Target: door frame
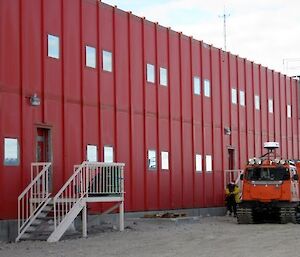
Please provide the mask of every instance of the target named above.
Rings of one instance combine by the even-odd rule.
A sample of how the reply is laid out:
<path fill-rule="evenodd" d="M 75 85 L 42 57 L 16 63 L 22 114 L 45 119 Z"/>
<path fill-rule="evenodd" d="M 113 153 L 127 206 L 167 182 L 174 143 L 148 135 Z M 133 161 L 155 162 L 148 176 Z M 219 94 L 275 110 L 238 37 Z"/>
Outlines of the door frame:
<path fill-rule="evenodd" d="M 37 148 L 38 140 L 37 142 L 38 133 L 38 129 L 42 129 L 47 130 L 47 145 L 48 149 L 46 157 L 46 161 L 44 162 L 51 162 L 51 164 L 53 160 L 53 156 L 52 133 L 52 126 L 43 124 L 44 125 L 38 124 L 36 124 L 35 127 L 35 159 L 37 162 Z"/>

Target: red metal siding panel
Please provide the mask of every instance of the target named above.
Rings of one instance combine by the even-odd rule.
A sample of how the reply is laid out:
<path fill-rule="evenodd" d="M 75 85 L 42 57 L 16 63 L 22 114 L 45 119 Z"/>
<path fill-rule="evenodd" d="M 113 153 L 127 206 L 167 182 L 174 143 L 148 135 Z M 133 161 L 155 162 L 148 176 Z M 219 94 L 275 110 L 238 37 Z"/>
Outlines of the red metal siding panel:
<path fill-rule="evenodd" d="M 268 106 L 267 87 L 267 82 L 266 78 L 267 74 L 266 69 L 265 67 L 259 66 L 260 85 L 261 105 L 261 116 L 260 114 L 261 120 L 260 119 L 261 127 L 261 149 L 263 149 L 263 144 L 268 141 Z M 263 154 L 265 152 L 261 150 Z"/>

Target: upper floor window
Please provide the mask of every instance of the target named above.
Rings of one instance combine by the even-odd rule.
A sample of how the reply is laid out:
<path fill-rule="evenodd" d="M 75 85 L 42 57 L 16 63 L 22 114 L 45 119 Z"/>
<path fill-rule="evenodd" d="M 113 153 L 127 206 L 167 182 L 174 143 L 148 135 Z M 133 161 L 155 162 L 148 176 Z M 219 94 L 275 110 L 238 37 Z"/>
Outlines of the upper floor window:
<path fill-rule="evenodd" d="M 87 67 L 96 68 L 96 48 L 90 46 L 86 46 L 86 65 Z"/>
<path fill-rule="evenodd" d="M 59 59 L 60 51 L 59 51 L 60 49 L 59 44 L 60 46 L 59 41 L 59 37 L 49 34 L 48 35 L 48 56 L 54 58 Z"/>
<path fill-rule="evenodd" d="M 210 97 L 210 81 L 207 79 L 205 79 L 204 82 L 204 94 L 206 97 Z"/>
<path fill-rule="evenodd" d="M 272 99 L 268 99 L 268 109 L 269 113 L 273 113 L 273 100 Z"/>
<path fill-rule="evenodd" d="M 164 151 L 162 151 L 161 154 L 161 166 L 162 170 L 169 170 L 169 156 L 168 152 Z"/>
<path fill-rule="evenodd" d="M 14 138 L 5 138 L 4 141 L 4 165 L 7 166 L 18 166 L 20 162 L 19 152 L 19 148 L 18 139 Z"/>
<path fill-rule="evenodd" d="M 92 162 L 97 162 L 98 160 L 98 150 L 96 145 L 87 145 L 87 161 Z"/>
<path fill-rule="evenodd" d="M 154 168 L 155 170 L 157 166 L 156 165 L 156 151 L 154 150 L 148 150 L 148 169 L 154 170 Z"/>
<path fill-rule="evenodd" d="M 196 168 L 196 172 L 202 172 L 202 156 L 200 154 L 196 154 L 195 156 Z"/>
<path fill-rule="evenodd" d="M 110 163 L 114 162 L 114 151 L 112 146 L 104 146 L 104 162 Z"/>
<path fill-rule="evenodd" d="M 292 114 L 291 105 L 287 105 L 287 117 L 290 118 L 292 117 Z"/>
<path fill-rule="evenodd" d="M 160 85 L 165 86 L 167 86 L 168 82 L 167 69 L 165 68 L 160 67 Z"/>
<path fill-rule="evenodd" d="M 103 57 L 102 55 L 102 60 L 103 70 L 105 71 L 112 72 L 112 53 L 108 51 L 104 50 L 102 52 Z"/>
<path fill-rule="evenodd" d="M 240 93 L 239 97 L 239 101 L 241 106 L 245 106 L 245 92 L 241 90 Z"/>
<path fill-rule="evenodd" d="M 232 102 L 233 104 L 237 104 L 237 90 L 234 88 L 232 88 L 231 93 Z"/>
<path fill-rule="evenodd" d="M 205 158 L 206 166 L 206 172 L 212 172 L 212 156 L 210 155 L 206 155 L 206 160 Z"/>
<path fill-rule="evenodd" d="M 148 64 L 147 62 L 147 69 L 146 73 L 147 71 L 146 77 L 147 75 L 147 82 L 154 83 L 155 83 L 155 66 L 151 64 Z"/>
<path fill-rule="evenodd" d="M 196 95 L 200 95 L 201 91 L 201 89 L 200 78 L 198 76 L 194 76 L 193 78 L 194 94 Z"/>
<path fill-rule="evenodd" d="M 255 108 L 256 110 L 260 110 L 260 97 L 257 95 L 255 95 Z"/>

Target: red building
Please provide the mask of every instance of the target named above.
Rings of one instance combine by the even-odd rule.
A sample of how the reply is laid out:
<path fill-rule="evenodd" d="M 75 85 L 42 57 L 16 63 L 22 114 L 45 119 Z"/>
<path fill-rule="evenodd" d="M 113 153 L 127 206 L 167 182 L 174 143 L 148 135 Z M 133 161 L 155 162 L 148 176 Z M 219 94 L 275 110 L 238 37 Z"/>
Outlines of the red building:
<path fill-rule="evenodd" d="M 298 82 L 277 72 L 209 45 L 95 0 L 0 0 L 0 157 L 0 219 L 15 219 L 17 215 L 17 197 L 27 185 L 30 178 L 30 163 L 38 161 L 51 161 L 53 165 L 53 192 L 57 191 L 73 172 L 73 165 L 86 160 L 125 162 L 125 188 L 126 194 L 125 207 L 126 211 L 140 211 L 168 209 L 216 207 L 223 205 L 223 174 L 225 169 L 241 168 L 249 157 L 260 156 L 263 152 L 262 146 L 264 141 L 278 141 L 280 145 L 280 155 L 284 158 L 299 158 Z"/>

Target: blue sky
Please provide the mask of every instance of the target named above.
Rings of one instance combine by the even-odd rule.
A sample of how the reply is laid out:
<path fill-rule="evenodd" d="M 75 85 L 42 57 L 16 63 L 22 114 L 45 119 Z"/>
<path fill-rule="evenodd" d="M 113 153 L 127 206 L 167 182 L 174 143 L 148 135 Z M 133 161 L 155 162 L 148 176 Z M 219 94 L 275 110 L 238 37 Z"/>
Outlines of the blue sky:
<path fill-rule="evenodd" d="M 176 31 L 181 31 L 185 34 L 220 48 L 224 47 L 223 26 L 222 19 L 218 16 L 223 13 L 224 5 L 226 5 L 226 12 L 230 13 L 230 16 L 227 20 L 227 50 L 242 57 L 263 65 L 275 70 L 283 72 L 289 75 L 300 75 L 300 0 L 294 0 L 227 0 L 155 0 L 101 0 L 104 2 L 113 5 L 117 5 L 121 10 L 130 11 L 139 16 L 145 16 L 149 21 L 159 22 L 162 26 L 170 27 Z"/>

